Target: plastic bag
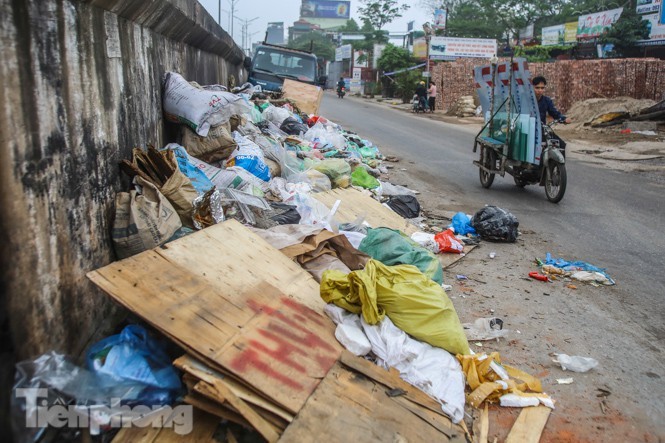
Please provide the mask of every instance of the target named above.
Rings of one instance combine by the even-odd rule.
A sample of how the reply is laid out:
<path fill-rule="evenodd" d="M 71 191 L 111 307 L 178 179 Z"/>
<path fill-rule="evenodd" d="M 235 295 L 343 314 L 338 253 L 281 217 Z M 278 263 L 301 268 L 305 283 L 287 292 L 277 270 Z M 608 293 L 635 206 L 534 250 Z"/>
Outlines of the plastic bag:
<path fill-rule="evenodd" d="M 333 187 L 348 187 L 352 178 L 350 178 L 351 170 L 350 166 L 344 159 L 325 159 L 313 168 L 328 176 L 332 183 Z"/>
<path fill-rule="evenodd" d="M 462 212 L 458 212 L 453 216 L 451 225 L 449 226 L 454 229 L 455 233 L 461 235 L 472 234 L 476 234 L 476 230 L 471 226 L 471 218 L 466 214 Z"/>
<path fill-rule="evenodd" d="M 388 182 L 382 182 L 381 180 L 382 195 L 386 196 L 407 195 L 416 195 L 415 191 L 412 190 L 403 186 L 398 185 L 394 185 Z"/>
<path fill-rule="evenodd" d="M 363 331 L 359 328 L 351 325 L 339 324 L 335 330 L 335 336 L 340 343 L 348 350 L 356 356 L 363 356 L 370 352 L 372 348 L 370 343 Z"/>
<path fill-rule="evenodd" d="M 365 168 L 361 167 L 358 167 L 351 173 L 352 183 L 355 186 L 359 186 L 368 189 L 373 189 L 379 187 L 379 182 L 376 178 L 369 175 Z"/>
<path fill-rule="evenodd" d="M 280 126 L 280 130 L 281 130 L 287 134 L 292 135 L 297 135 L 304 134 L 308 129 L 307 125 L 304 124 L 292 117 L 289 117 L 284 120 Z"/>
<path fill-rule="evenodd" d="M 515 242 L 517 238 L 519 222 L 515 216 L 506 210 L 491 205 L 483 208 L 474 214 L 471 220 L 471 226 L 475 229 L 482 239 L 504 242 Z"/>
<path fill-rule="evenodd" d="M 273 105 L 270 105 L 263 110 L 263 118 L 271 122 L 278 128 L 281 126 L 284 121 L 292 115 L 286 108 L 277 107 Z"/>
<path fill-rule="evenodd" d="M 571 356 L 564 354 L 556 354 L 557 360 L 554 361 L 560 364 L 563 370 L 567 370 L 575 372 L 586 372 L 598 365 L 598 361 L 594 359 L 589 357 L 575 356 Z"/>
<path fill-rule="evenodd" d="M 435 235 L 433 234 L 422 232 L 414 232 L 410 238 L 415 242 L 426 249 L 431 251 L 436 254 L 440 252 L 439 245 L 435 239 Z"/>
<path fill-rule="evenodd" d="M 259 146 L 247 138 L 241 135 L 237 132 L 233 132 L 234 139 L 238 144 L 238 148 L 232 152 L 226 163 L 227 167 L 237 166 L 246 170 L 260 179 L 266 182 L 270 181 L 270 176 L 269 169 L 264 160 L 263 153 Z"/>
<path fill-rule="evenodd" d="M 415 196 L 411 195 L 398 195 L 396 196 L 392 196 L 387 203 L 390 208 L 401 216 L 409 219 L 418 217 L 420 213 L 421 208 L 419 203 Z"/>
<path fill-rule="evenodd" d="M 372 229 L 370 228 L 358 249 L 375 259 L 387 265 L 410 264 L 416 267 L 427 276 L 439 284 L 443 284 L 443 274 L 442 267 L 440 262 L 434 253 L 420 246 L 409 238 L 404 236 L 398 231 L 387 228 L 380 228 Z"/>
<path fill-rule="evenodd" d="M 459 253 L 457 254 L 462 253 L 464 247 L 462 243 L 456 238 L 452 228 L 450 228 L 436 234 L 434 238 L 437 243 L 439 247 L 440 252 Z"/>
<path fill-rule="evenodd" d="M 353 271 L 347 275 L 335 270 L 324 272 L 321 284 L 321 297 L 326 301 L 358 314 L 362 313 L 363 319 L 370 325 L 378 324 L 386 314 L 396 326 L 417 339 L 442 348 L 454 354 L 469 354 L 468 344 L 455 309 L 440 285 L 432 281 L 412 265 L 387 266 L 377 260 L 369 260 L 363 270 Z"/>
<path fill-rule="evenodd" d="M 168 392 L 180 390 L 181 386 L 180 379 L 163 347 L 150 337 L 145 329 L 138 325 L 128 325 L 119 334 L 108 337 L 93 345 L 86 353 L 87 368 L 96 373 L 107 375 L 117 381 L 127 381 L 139 383 Z"/>

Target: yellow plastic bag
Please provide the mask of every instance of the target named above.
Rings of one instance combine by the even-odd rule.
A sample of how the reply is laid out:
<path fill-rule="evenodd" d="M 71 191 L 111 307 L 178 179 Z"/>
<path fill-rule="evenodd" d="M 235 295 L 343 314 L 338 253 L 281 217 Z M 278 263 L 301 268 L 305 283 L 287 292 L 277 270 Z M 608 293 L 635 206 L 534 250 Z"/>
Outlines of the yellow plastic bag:
<path fill-rule="evenodd" d="M 442 288 L 412 265 L 387 266 L 376 260 L 369 260 L 364 270 L 355 271 L 348 274 L 333 270 L 324 272 L 321 284 L 321 297 L 327 302 L 331 302 L 354 313 L 361 313 L 368 324 L 376 324 L 387 314 L 395 325 L 417 339 L 446 350 L 454 354 L 469 354 L 469 346 L 458 317 L 453 305 Z"/>

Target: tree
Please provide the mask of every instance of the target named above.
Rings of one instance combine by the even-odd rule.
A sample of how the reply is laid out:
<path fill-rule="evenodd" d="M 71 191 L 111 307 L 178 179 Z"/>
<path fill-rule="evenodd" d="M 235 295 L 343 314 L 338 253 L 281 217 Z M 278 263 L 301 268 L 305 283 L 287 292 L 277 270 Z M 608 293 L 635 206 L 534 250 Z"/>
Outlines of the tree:
<path fill-rule="evenodd" d="M 288 47 L 303 50 L 310 51 L 310 44 L 311 46 L 311 51 L 320 59 L 333 60 L 335 55 L 335 47 L 331 40 L 323 34 L 319 32 L 310 32 L 299 37 L 288 44 Z"/>
<path fill-rule="evenodd" d="M 615 45 L 610 55 L 619 56 L 624 56 L 628 49 L 632 48 L 638 40 L 648 39 L 649 35 L 648 23 L 640 17 L 636 12 L 635 5 L 630 2 L 628 7 L 624 7 L 622 14 L 617 22 L 613 24 L 611 28 L 602 35 L 599 40 L 602 43 Z"/>
<path fill-rule="evenodd" d="M 411 54 L 408 50 L 401 48 L 389 43 L 387 44 L 377 62 L 378 68 L 385 72 L 389 72 L 412 66 L 414 64 L 414 60 Z"/>
<path fill-rule="evenodd" d="M 381 30 L 385 25 L 402 16 L 402 12 L 407 10 L 411 7 L 407 5 L 399 6 L 397 0 L 361 0 L 361 4 L 365 5 L 358 8 L 359 13 L 364 23 L 369 23 L 374 29 Z"/>

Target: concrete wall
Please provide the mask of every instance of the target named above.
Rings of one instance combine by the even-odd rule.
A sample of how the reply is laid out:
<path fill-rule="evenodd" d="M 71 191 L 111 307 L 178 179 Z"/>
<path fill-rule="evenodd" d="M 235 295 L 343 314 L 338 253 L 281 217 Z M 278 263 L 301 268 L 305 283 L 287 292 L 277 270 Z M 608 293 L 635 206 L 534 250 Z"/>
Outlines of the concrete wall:
<path fill-rule="evenodd" d="M 173 128 L 164 123 L 161 102 L 161 78 L 170 69 L 202 84 L 227 84 L 244 76 L 241 51 L 196 0 L 0 0 L 0 232 L 2 271 L 0 279 L 2 355 L 25 359 L 51 349 L 76 355 L 115 322 L 122 312 L 86 279 L 85 273 L 115 260 L 110 237 L 115 192 L 126 189 L 128 182 L 119 172 L 118 161 L 131 157 L 131 148 L 151 143 L 158 147 L 169 141 Z"/>

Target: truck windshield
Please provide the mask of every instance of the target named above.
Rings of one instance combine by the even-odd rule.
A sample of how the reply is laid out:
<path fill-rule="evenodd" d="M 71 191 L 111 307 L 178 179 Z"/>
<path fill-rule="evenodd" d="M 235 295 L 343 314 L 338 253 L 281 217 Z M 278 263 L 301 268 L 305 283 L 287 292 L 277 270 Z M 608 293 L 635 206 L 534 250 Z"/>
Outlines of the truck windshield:
<path fill-rule="evenodd" d="M 316 64 L 313 56 L 306 54 L 294 53 L 274 48 L 259 48 L 256 53 L 253 59 L 253 70 L 280 75 L 296 79 L 302 81 L 311 82 L 315 81 L 316 75 Z"/>

